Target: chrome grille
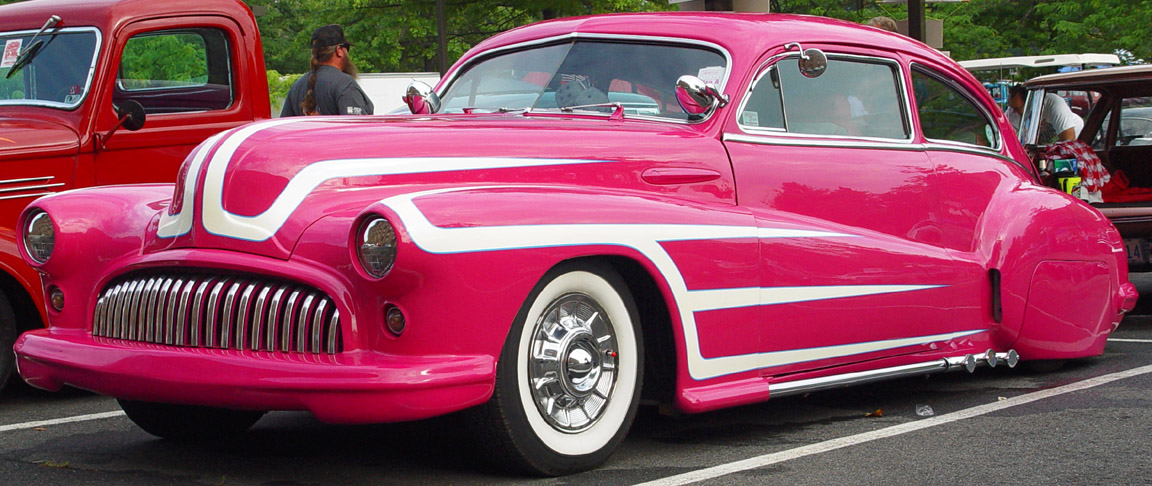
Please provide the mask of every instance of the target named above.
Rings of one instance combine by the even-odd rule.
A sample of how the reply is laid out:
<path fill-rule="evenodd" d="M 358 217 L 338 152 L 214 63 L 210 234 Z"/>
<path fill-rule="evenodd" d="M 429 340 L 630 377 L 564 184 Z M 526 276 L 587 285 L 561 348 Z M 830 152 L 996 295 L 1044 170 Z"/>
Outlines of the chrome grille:
<path fill-rule="evenodd" d="M 330 297 L 312 288 L 291 282 L 237 275 L 184 274 L 166 275 L 136 275 L 114 281 L 106 287 L 99 297 L 94 315 L 93 335 L 103 337 L 177 346 L 262 351 L 336 354 L 342 350 L 338 310 Z"/>

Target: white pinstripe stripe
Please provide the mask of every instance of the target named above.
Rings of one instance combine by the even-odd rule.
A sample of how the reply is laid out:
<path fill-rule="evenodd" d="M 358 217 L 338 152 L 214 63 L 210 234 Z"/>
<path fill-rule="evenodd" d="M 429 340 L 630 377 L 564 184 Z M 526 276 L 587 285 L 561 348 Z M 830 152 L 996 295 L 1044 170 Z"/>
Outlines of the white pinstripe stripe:
<path fill-rule="evenodd" d="M 707 358 L 701 354 L 694 312 L 757 305 L 766 305 L 924 290 L 940 287 L 933 285 L 815 286 L 807 287 L 750 288 L 689 291 L 675 263 L 661 245 L 660 241 L 738 238 L 809 237 L 832 237 L 849 236 L 836 233 L 736 226 L 686 225 L 537 225 L 443 228 L 434 226 L 414 204 L 415 199 L 423 196 L 489 188 L 450 188 L 394 196 L 380 201 L 397 214 L 415 244 L 425 251 L 433 253 L 456 253 L 576 245 L 616 245 L 634 248 L 655 265 L 670 287 L 678 309 L 687 348 L 688 373 L 695 379 L 700 380 L 741 372 L 821 359 L 834 358 L 959 338 L 984 331 L 979 329 L 946 334 L 818 348 Z"/>

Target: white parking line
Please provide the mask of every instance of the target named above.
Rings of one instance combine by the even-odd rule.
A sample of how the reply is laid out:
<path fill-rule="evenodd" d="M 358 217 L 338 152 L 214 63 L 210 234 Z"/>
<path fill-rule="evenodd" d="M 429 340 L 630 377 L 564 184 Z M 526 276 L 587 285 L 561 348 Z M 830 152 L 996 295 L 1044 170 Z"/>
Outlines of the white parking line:
<path fill-rule="evenodd" d="M 739 472 L 763 467 L 791 460 L 920 430 L 978 416 L 1060 395 L 1083 390 L 1126 378 L 1152 373 L 1152 364 L 1134 369 L 1093 378 L 1050 389 L 1030 393 L 983 405 L 947 414 L 897 425 L 873 431 L 831 440 L 819 443 L 702 469 L 641 484 L 636 486 L 680 486 Z"/>
<path fill-rule="evenodd" d="M 1107 342 L 1114 342 L 1137 343 L 1152 343 L 1152 339 L 1135 339 L 1113 338 L 1109 338 Z"/>
<path fill-rule="evenodd" d="M 0 426 L 0 432 L 4 432 L 48 426 L 69 423 L 96 420 L 124 416 L 124 411 L 109 412 L 83 415 L 48 420 L 29 422 Z"/>

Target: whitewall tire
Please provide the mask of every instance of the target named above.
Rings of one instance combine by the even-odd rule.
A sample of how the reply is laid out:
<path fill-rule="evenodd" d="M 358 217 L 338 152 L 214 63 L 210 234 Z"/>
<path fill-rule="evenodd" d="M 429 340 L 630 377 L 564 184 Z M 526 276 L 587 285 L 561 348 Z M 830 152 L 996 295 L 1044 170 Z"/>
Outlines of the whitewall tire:
<path fill-rule="evenodd" d="M 636 307 L 625 283 L 616 272 L 601 264 L 559 267 L 546 275 L 527 298 L 512 327 L 497 366 L 496 389 L 489 403 L 478 409 L 487 451 L 512 470 L 545 475 L 568 474 L 592 468 L 604 462 L 623 440 L 635 416 L 639 400 L 643 366 L 643 344 Z"/>

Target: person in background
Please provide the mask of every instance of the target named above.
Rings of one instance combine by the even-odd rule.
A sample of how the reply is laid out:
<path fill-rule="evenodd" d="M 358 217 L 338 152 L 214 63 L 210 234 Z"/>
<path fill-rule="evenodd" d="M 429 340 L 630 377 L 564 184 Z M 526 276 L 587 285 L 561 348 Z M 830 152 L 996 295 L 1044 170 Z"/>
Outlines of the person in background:
<path fill-rule="evenodd" d="M 1076 139 L 1084 125 L 1084 121 L 1072 111 L 1063 98 L 1048 91 L 1044 96 L 1043 105 L 1041 111 L 1041 130 L 1037 141 L 1047 141 L 1053 139 L 1060 141 L 1068 141 Z M 1010 109 L 1007 115 L 1015 128 L 1019 131 L 1021 118 L 1025 104 L 1028 90 L 1023 86 L 1018 85 L 1011 88 L 1009 93 L 1008 104 Z"/>
<path fill-rule="evenodd" d="M 877 16 L 865 22 L 865 25 L 878 28 L 892 32 L 898 32 L 897 24 L 892 18 L 884 16 Z"/>
<path fill-rule="evenodd" d="M 349 57 L 349 51 L 353 44 L 347 41 L 340 25 L 330 24 L 316 29 L 311 38 L 311 71 L 299 79 L 290 87 L 280 117 L 308 115 L 373 115 L 373 105 L 356 81 L 357 70 Z"/>

